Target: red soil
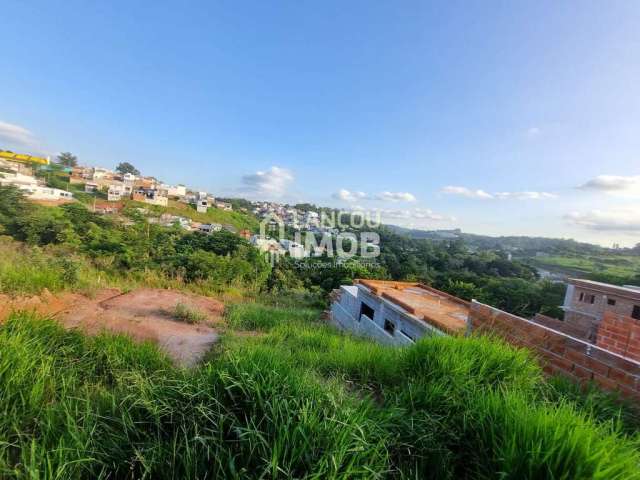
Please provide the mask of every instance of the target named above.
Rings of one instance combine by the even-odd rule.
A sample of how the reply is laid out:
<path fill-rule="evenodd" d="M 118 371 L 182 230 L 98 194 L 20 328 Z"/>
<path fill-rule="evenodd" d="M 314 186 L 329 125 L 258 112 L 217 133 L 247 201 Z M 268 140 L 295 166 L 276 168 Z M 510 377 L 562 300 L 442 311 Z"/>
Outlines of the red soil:
<path fill-rule="evenodd" d="M 0 294 L 0 321 L 7 317 L 12 310 L 33 311 L 41 315 L 53 317 L 67 328 L 78 328 L 89 334 L 94 335 L 106 330 L 112 332 L 128 334 L 137 341 L 152 341 L 156 343 L 180 365 L 191 366 L 198 362 L 218 339 L 216 332 L 210 325 L 221 324 L 224 305 L 220 302 L 209 298 L 171 290 L 153 289 L 138 289 L 124 294 L 116 289 L 100 290 L 93 299 L 73 292 L 55 296 L 46 291 L 39 296 L 11 298 Z M 170 314 L 178 303 L 203 313 L 208 318 L 201 324 L 194 325 L 175 320 Z"/>

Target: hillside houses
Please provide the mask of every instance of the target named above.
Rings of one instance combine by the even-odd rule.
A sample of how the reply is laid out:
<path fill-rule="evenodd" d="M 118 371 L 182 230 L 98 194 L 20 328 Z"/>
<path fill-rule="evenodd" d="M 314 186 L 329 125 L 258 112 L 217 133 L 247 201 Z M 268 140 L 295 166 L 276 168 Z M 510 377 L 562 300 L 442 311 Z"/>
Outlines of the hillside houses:
<path fill-rule="evenodd" d="M 153 188 L 135 187 L 131 195 L 131 200 L 147 203 L 152 205 L 163 206 L 165 207 L 168 206 L 168 196 L 160 190 Z"/>
<path fill-rule="evenodd" d="M 116 202 L 128 197 L 132 194 L 132 186 L 123 183 L 121 184 L 114 183 L 109 186 L 107 193 L 107 200 L 110 201 Z"/>
<path fill-rule="evenodd" d="M 318 235 L 332 236 L 340 234 L 340 230 L 333 225 L 323 225 L 321 214 L 318 212 L 310 210 L 302 210 L 292 206 L 280 204 L 273 202 L 253 202 L 253 213 L 259 218 L 268 222 L 267 227 L 274 231 L 279 223 L 294 230 L 303 231 L 308 231 Z"/>
<path fill-rule="evenodd" d="M 73 194 L 68 191 L 56 188 L 49 187 L 42 181 L 32 176 L 17 172 L 13 173 L 0 172 L 0 185 L 5 186 L 11 185 L 16 187 L 24 193 L 26 197 L 32 200 L 61 203 L 69 202 L 73 200 Z"/>
<path fill-rule="evenodd" d="M 160 189 L 166 191 L 168 197 L 175 199 L 180 199 L 184 198 L 187 194 L 187 190 L 186 186 L 182 185 L 176 185 L 160 184 Z"/>
<path fill-rule="evenodd" d="M 70 170 L 69 183 L 75 185 L 83 185 L 85 193 L 94 194 L 106 194 L 107 201 L 118 202 L 128 199 L 158 206 L 168 206 L 170 199 L 194 205 L 199 213 L 206 213 L 209 208 L 216 208 L 230 212 L 233 208 L 230 203 L 216 200 L 215 197 L 204 191 L 194 192 L 184 185 L 180 184 L 175 185 L 162 182 L 151 176 L 136 175 L 129 173 L 122 174 L 103 167 L 94 167 L 78 166 Z"/>
<path fill-rule="evenodd" d="M 83 197 L 82 201 L 96 213 L 103 215 L 120 215 L 126 207 L 126 201 L 130 200 L 161 207 L 169 207 L 171 200 L 193 205 L 198 213 L 207 213 L 210 207 L 226 211 L 233 211 L 231 203 L 218 200 L 206 191 L 195 191 L 182 184 L 175 185 L 159 181 L 154 177 L 127 173 L 123 174 L 107 168 L 82 166 L 64 167 L 49 164 L 47 159 L 37 158 L 38 162 L 13 161 L 14 154 L 0 156 L 0 186 L 12 185 L 22 190 L 28 199 L 49 204 L 59 204 L 74 201 L 73 191 L 95 197 L 92 202 Z M 146 217 L 147 222 L 167 227 L 177 226 L 188 231 L 198 231 L 208 234 L 225 230 L 249 239 L 253 232 L 244 229 L 240 232 L 236 226 L 228 223 L 200 223 L 183 216 L 167 212 L 160 214 L 147 208 L 138 208 L 139 212 Z M 58 177 L 55 186 L 61 181 L 69 181 L 70 191 L 54 188 L 54 184 L 47 185 L 47 180 L 52 179 L 51 174 Z M 123 217 L 117 219 L 124 224 L 130 224 L 130 219 Z M 42 178 L 34 176 L 38 172 L 43 172 Z M 21 158 L 32 158 L 22 154 Z"/>
<path fill-rule="evenodd" d="M 229 203 L 221 201 L 214 201 L 214 204 L 216 208 L 227 211 L 232 211 L 232 205 Z"/>

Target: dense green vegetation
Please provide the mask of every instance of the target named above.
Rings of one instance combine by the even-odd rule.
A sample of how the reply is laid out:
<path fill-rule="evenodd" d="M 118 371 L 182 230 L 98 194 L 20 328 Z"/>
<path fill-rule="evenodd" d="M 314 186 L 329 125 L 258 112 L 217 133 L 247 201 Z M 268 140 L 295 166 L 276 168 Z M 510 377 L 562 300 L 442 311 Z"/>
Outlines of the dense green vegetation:
<path fill-rule="evenodd" d="M 499 250 L 470 251 L 463 240 L 437 242 L 398 235 L 383 227 L 380 231 L 381 237 L 381 251 L 380 262 L 389 273 L 390 277 L 397 280 L 404 279 L 420 281 L 431 285 L 467 300 L 474 299 L 522 316 L 528 317 L 538 312 L 561 318 L 563 313 L 559 308 L 564 298 L 565 285 L 538 279 L 535 269 L 521 262 L 508 260 L 506 252 Z"/>
<path fill-rule="evenodd" d="M 214 292 L 233 287 L 258 290 L 265 285 L 271 269 L 262 256 L 243 239 L 225 230 L 209 236 L 198 233 L 187 233 L 178 227 L 168 228 L 149 223 L 144 215 L 132 207 L 128 212 L 130 224 L 126 225 L 113 219 L 95 214 L 79 203 L 68 204 L 60 207 L 42 207 L 26 202 L 18 191 L 10 187 L 0 187 L 0 234 L 8 235 L 28 245 L 60 253 L 64 250 L 66 260 L 58 265 L 55 261 L 45 262 L 29 261 L 26 265 L 53 271 L 50 276 L 71 275 L 71 270 L 79 270 L 84 266 L 95 269 L 106 277 L 117 278 L 147 278 L 152 275 L 158 279 L 155 283 L 186 285 L 205 291 Z M 24 291 L 24 288 L 8 288 L 8 291 Z M 51 281 L 52 290 L 58 289 L 56 281 Z"/>
<path fill-rule="evenodd" d="M 640 255 L 631 253 L 623 254 L 611 252 L 594 255 L 578 254 L 571 255 L 567 254 L 559 255 L 537 256 L 530 261 L 535 264 L 547 269 L 570 276 L 575 276 L 615 284 L 640 284 Z"/>
<path fill-rule="evenodd" d="M 354 278 L 374 278 L 421 281 L 466 299 L 474 298 L 514 313 L 527 316 L 540 312 L 559 317 L 564 290 L 562 285 L 538 280 L 532 268 L 519 262 L 508 260 L 504 253 L 491 251 L 472 252 L 460 241 L 446 243 L 412 239 L 398 235 L 385 228 L 379 229 L 381 253 L 374 263 L 363 263 L 358 257 L 345 261 L 324 257 L 295 260 L 288 258 L 272 267 L 259 252 L 238 236 L 223 230 L 211 235 L 185 232 L 177 227 L 168 228 L 147 222 L 147 215 L 157 216 L 164 212 L 183 215 L 205 222 L 231 223 L 242 227 L 255 228 L 257 220 L 251 215 L 214 209 L 205 214 L 199 214 L 190 206 L 174 202 L 167 208 L 129 202 L 124 212 L 129 224 L 94 214 L 81 203 L 68 204 L 61 207 L 41 207 L 27 203 L 16 189 L 0 187 L 0 232 L 31 245 L 47 248 L 55 246 L 66 251 L 72 262 L 80 262 L 103 273 L 103 277 L 154 278 L 154 284 L 184 285 L 202 292 L 217 293 L 229 289 L 284 293 L 289 291 L 310 292 L 322 297 L 333 288 L 352 282 Z M 52 262 L 47 266 L 55 270 L 53 276 L 64 274 Z"/>
<path fill-rule="evenodd" d="M 477 251 L 509 252 L 521 262 L 546 269 L 564 276 L 572 276 L 617 284 L 640 284 L 640 243 L 634 247 L 614 249 L 568 239 L 556 239 L 540 237 L 514 236 L 495 237 L 458 232 L 456 232 L 457 237 L 469 247 Z M 437 233 L 392 227 L 392 231 L 401 233 L 404 237 L 415 239 L 438 238 Z"/>
<path fill-rule="evenodd" d="M 136 345 L 124 337 L 103 335 L 92 339 L 24 314 L 16 314 L 0 327 L 0 472 L 1 478 L 425 478 L 449 479 L 504 478 L 631 479 L 640 478 L 638 437 L 624 435 L 619 422 L 598 419 L 578 404 L 549 394 L 538 367 L 526 353 L 489 339 L 431 338 L 405 349 L 394 349 L 344 335 L 312 319 L 311 312 L 243 304 L 229 312 L 233 328 L 226 334 L 223 346 L 202 365 L 189 371 L 176 368 L 150 344 Z M 251 336 L 235 334 L 234 328 L 259 328 L 263 333 Z"/>

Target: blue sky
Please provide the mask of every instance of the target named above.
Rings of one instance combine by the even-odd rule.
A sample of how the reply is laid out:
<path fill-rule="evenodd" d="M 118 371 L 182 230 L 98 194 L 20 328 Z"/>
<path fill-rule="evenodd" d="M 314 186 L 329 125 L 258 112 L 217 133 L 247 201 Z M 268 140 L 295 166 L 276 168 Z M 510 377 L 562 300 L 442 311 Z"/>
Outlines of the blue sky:
<path fill-rule="evenodd" d="M 86 164 L 112 167 L 127 160 L 145 172 L 172 183 L 183 183 L 219 194 L 381 210 L 386 222 L 424 228 L 458 228 L 475 233 L 540 235 L 628 245 L 640 242 L 640 17 L 640 2 L 409 2 L 103 2 L 3 2 L 0 91 L 0 148 L 49 153 L 71 150 Z"/>

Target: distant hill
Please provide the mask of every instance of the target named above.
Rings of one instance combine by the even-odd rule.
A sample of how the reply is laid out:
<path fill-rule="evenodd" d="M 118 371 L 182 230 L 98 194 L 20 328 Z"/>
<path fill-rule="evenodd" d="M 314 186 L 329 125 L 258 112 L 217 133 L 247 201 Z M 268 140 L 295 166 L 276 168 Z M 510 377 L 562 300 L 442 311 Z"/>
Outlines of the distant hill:
<path fill-rule="evenodd" d="M 540 253 L 559 253 L 594 254 L 620 252 L 619 250 L 615 250 L 584 242 L 578 242 L 572 239 L 560 239 L 541 237 L 519 236 L 489 236 L 463 232 L 459 229 L 445 230 L 425 230 L 413 229 L 392 225 L 386 225 L 394 233 L 416 239 L 445 240 L 460 238 L 469 246 L 484 250 L 502 250 L 514 252 L 521 256 L 534 256 Z"/>
<path fill-rule="evenodd" d="M 461 229 L 443 230 L 433 230 L 429 231 L 402 227 L 394 225 L 386 225 L 390 230 L 397 234 L 406 236 L 415 239 L 451 240 L 450 239 L 460 238 L 462 234 Z"/>

